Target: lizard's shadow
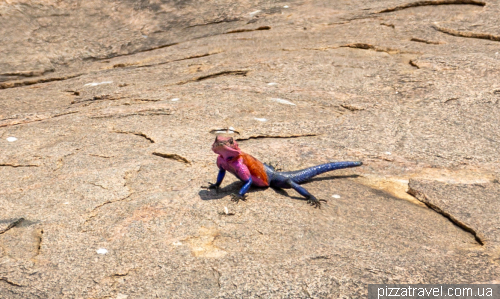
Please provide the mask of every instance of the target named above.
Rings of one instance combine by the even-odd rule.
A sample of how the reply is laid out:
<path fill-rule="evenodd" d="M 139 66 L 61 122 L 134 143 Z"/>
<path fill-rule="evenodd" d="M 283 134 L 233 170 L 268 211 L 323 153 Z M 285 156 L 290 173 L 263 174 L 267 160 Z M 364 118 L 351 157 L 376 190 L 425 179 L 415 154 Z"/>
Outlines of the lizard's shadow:
<path fill-rule="evenodd" d="M 237 193 L 243 185 L 243 183 L 239 181 L 236 181 L 222 188 L 221 187 L 217 193 L 215 190 L 210 190 L 204 189 L 200 190 L 199 195 L 202 200 L 213 200 L 220 199 L 233 193 Z M 301 184 L 301 185 L 309 183 L 314 181 L 318 181 L 338 179 L 349 178 L 356 178 L 360 175 L 340 175 L 338 176 L 331 176 L 318 178 L 314 178 L 308 181 Z M 289 195 L 285 189 L 277 188 L 270 188 L 279 194 L 295 199 L 304 200 L 306 199 L 302 197 L 294 196 Z M 252 186 L 248 192 L 249 193 L 257 192 L 262 190 L 266 188 Z"/>
<path fill-rule="evenodd" d="M 229 195 L 233 193 L 237 193 L 241 188 L 243 185 L 243 183 L 239 181 L 235 181 L 226 186 L 219 189 L 217 193 L 215 190 L 211 190 L 203 189 L 198 192 L 200 193 L 198 193 L 202 200 L 213 200 L 220 199 Z M 246 194 L 260 191 L 263 188 L 252 186 L 248 192 Z"/>

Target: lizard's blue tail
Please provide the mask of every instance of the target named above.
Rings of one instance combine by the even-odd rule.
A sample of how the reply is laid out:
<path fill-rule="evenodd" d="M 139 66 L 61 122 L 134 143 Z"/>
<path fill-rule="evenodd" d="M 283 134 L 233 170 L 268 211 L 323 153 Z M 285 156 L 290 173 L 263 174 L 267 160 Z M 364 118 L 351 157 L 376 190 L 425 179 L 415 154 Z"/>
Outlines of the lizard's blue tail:
<path fill-rule="evenodd" d="M 279 174 L 285 177 L 290 178 L 295 182 L 300 184 L 301 183 L 307 181 L 316 176 L 320 174 L 334 170 L 355 167 L 360 166 L 364 163 L 360 162 L 353 162 L 348 161 L 344 162 L 335 162 L 323 164 L 304 169 L 295 171 L 285 172 L 279 172 Z"/>

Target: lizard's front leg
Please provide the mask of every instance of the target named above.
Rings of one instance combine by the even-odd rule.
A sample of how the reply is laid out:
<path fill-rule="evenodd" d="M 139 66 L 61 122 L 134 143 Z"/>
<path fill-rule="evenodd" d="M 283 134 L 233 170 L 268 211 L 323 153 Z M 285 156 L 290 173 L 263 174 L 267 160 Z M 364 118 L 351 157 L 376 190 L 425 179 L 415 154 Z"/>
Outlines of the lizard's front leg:
<path fill-rule="evenodd" d="M 246 200 L 246 194 L 252 184 L 252 179 L 250 176 L 247 181 L 244 181 L 244 185 L 243 186 L 237 194 L 233 194 L 231 195 L 232 199 L 232 201 L 237 202 L 239 202 L 239 200 Z"/>
<path fill-rule="evenodd" d="M 217 193 L 223 180 L 225 176 L 227 170 L 220 168 L 217 178 L 217 180 L 215 184 L 209 182 L 209 185 L 207 186 L 201 186 L 204 188 L 211 189 L 215 189 Z"/>

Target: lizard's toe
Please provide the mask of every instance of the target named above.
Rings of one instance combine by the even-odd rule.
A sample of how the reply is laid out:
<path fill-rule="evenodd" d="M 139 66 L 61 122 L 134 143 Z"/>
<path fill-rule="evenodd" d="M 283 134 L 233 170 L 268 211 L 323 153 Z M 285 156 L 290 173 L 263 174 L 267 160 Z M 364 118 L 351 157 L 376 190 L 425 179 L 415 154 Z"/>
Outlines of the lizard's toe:
<path fill-rule="evenodd" d="M 245 201 L 246 201 L 246 195 L 232 194 L 231 197 L 231 201 L 238 203 L 240 200 Z"/>
<path fill-rule="evenodd" d="M 317 198 L 313 197 L 313 198 L 308 199 L 307 203 L 311 205 L 315 207 L 313 208 L 321 208 L 321 201 L 326 202 L 327 202 L 327 201 L 323 199 L 319 199 L 319 201 Z"/>

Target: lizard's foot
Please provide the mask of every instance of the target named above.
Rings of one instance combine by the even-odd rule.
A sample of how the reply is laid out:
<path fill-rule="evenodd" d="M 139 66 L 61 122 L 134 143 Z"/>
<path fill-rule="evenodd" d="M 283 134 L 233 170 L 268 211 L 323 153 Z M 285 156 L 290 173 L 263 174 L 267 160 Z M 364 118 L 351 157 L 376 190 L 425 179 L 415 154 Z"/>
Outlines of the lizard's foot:
<path fill-rule="evenodd" d="M 220 188 L 220 186 L 219 185 L 208 182 L 209 185 L 207 186 L 201 186 L 201 188 L 211 189 L 215 189 L 215 190 L 217 194 Z"/>
<path fill-rule="evenodd" d="M 318 199 L 313 196 L 308 199 L 307 203 L 315 207 L 316 208 L 321 208 L 321 201 L 326 202 L 327 202 L 326 200 L 322 199 Z"/>
<path fill-rule="evenodd" d="M 240 195 L 235 193 L 231 195 L 231 201 L 238 203 L 240 200 L 245 201 L 246 201 L 246 195 Z"/>

